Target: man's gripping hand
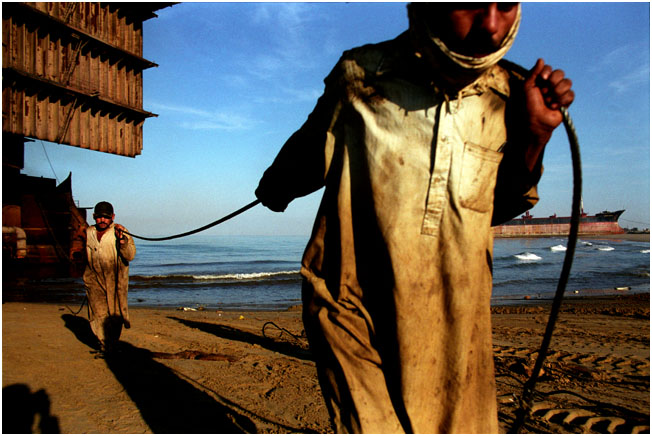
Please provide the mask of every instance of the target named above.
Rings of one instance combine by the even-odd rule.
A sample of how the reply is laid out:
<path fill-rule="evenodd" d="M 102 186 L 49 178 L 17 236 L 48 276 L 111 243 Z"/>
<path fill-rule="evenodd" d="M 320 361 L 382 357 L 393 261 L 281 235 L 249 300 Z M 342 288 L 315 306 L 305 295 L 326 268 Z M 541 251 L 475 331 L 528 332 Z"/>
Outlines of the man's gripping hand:
<path fill-rule="evenodd" d="M 266 187 L 266 185 L 260 184 L 255 193 L 256 197 L 260 200 L 263 205 L 264 206 L 275 212 L 284 212 L 288 205 L 290 201 L 289 199 L 280 198 L 279 194 L 273 190 Z"/>
<path fill-rule="evenodd" d="M 121 245 L 124 245 L 127 241 L 126 234 L 125 236 L 123 232 L 127 231 L 126 230 L 123 226 L 119 224 L 114 224 L 115 230 L 115 234 Z"/>
<path fill-rule="evenodd" d="M 527 166 L 532 170 L 545 146 L 550 139 L 554 130 L 562 123 L 561 107 L 567 107 L 573 102 L 575 95 L 572 89 L 572 81 L 565 76 L 564 70 L 553 70 L 551 66 L 545 64 L 543 59 L 538 59 L 529 76 L 524 83 L 525 102 L 529 129 L 532 141 L 526 155 Z"/>

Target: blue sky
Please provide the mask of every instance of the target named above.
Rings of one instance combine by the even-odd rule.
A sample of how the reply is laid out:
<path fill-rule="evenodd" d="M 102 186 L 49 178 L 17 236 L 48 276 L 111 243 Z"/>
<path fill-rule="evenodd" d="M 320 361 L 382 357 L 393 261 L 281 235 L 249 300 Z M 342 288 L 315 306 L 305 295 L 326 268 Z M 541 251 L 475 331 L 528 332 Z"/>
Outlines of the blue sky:
<path fill-rule="evenodd" d="M 258 181 L 287 138 L 303 123 L 323 90 L 323 80 L 346 48 L 391 39 L 407 29 L 406 3 L 183 3 L 158 11 L 159 17 L 144 23 L 144 57 L 160 65 L 144 72 L 144 109 L 159 115 L 145 121 L 143 153 L 134 159 L 38 141 L 26 145 L 24 174 L 63 179 L 72 171 L 74 197 L 83 207 L 105 199 L 115 204 L 117 221 L 143 236 L 160 236 L 187 231 L 213 221 L 254 200 Z M 539 56 L 555 67 L 564 69 L 573 82 L 577 98 L 570 111 L 576 125 L 582 151 L 585 212 L 594 213 L 604 210 L 627 209 L 620 222 L 624 227 L 649 227 L 650 197 L 650 40 L 649 3 L 524 3 L 521 28 L 516 42 L 506 58 L 530 68 Z M 280 215 L 260 206 L 207 232 L 214 234 L 309 234 L 323 191 L 296 200 Z M 541 202 L 530 212 L 536 216 L 570 214 L 572 173 L 569 149 L 563 128 L 558 129 L 547 148 L 544 161 L 545 172 L 539 187 Z"/>

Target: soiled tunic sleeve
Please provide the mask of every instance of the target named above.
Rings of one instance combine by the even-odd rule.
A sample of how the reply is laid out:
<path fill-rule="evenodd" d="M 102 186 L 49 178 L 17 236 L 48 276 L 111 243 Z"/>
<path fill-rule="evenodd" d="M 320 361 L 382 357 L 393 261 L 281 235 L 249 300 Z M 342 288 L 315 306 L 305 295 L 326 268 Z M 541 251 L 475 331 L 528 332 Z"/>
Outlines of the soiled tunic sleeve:
<path fill-rule="evenodd" d="M 292 135 L 284 145 L 272 164 L 265 172 L 255 193 L 264 205 L 277 212 L 283 211 L 293 199 L 307 195 L 323 187 L 332 155 L 332 135 L 328 134 L 337 116 L 339 105 L 338 93 L 335 85 L 330 79 L 335 74 L 331 74 L 325 81 L 327 85 L 324 93 L 318 101 L 313 111 L 301 128 Z"/>

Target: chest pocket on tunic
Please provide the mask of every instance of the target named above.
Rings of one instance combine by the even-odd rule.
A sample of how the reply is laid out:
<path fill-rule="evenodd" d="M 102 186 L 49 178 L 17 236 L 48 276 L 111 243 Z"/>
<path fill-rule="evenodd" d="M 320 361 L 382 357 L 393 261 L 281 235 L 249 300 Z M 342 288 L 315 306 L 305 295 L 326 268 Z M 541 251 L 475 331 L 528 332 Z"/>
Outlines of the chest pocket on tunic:
<path fill-rule="evenodd" d="M 480 146 L 466 141 L 464 147 L 459 191 L 459 200 L 461 205 L 466 208 L 479 212 L 487 212 L 491 210 L 493 204 L 494 192 L 498 168 L 504 154 Z"/>

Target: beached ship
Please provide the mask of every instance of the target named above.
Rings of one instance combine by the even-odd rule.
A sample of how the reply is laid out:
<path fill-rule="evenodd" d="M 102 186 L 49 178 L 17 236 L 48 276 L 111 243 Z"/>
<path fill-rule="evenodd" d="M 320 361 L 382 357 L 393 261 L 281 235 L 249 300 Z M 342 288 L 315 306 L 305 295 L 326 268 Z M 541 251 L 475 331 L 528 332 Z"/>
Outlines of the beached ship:
<path fill-rule="evenodd" d="M 556 214 L 551 216 L 538 218 L 534 217 L 527 212 L 523 215 L 493 228 L 495 237 L 516 237 L 568 235 L 570 228 L 570 217 L 558 217 Z M 604 211 L 591 216 L 581 211 L 578 235 L 587 235 L 623 234 L 626 232 L 618 225 L 618 219 L 625 210 L 613 211 Z"/>
<path fill-rule="evenodd" d="M 59 185 L 56 179 L 29 176 L 21 172 L 25 166 L 25 143 L 40 140 L 126 157 L 135 157 L 142 153 L 144 120 L 157 115 L 143 109 L 143 71 L 157 65 L 143 57 L 143 22 L 156 17 L 155 11 L 168 7 L 174 3 L 124 2 L 4 2 L 3 7 L 2 59 L 3 77 L 2 102 L 2 163 L 3 285 L 17 277 L 30 279 L 80 275 L 79 266 L 83 257 L 83 244 L 79 242 L 79 235 L 86 225 L 86 209 L 78 207 L 73 199 L 70 176 Z M 106 178 L 108 174 L 97 174 L 98 178 Z"/>

